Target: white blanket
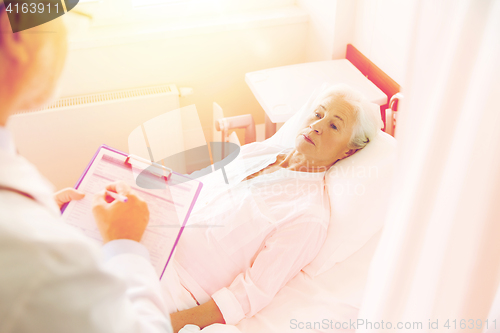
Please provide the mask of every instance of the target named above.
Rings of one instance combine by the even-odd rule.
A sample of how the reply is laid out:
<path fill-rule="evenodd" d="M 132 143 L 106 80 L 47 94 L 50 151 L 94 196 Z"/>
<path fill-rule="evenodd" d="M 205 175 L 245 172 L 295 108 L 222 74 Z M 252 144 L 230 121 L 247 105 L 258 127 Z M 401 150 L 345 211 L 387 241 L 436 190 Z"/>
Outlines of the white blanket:
<path fill-rule="evenodd" d="M 376 248 L 380 235 L 379 231 L 373 238 L 354 254 L 342 262 L 337 264 L 327 271 L 313 278 L 302 271 L 283 288 L 276 296 L 270 305 L 251 318 L 242 320 L 237 326 L 223 325 L 218 324 L 210 326 L 200 331 L 198 327 L 189 324 L 180 332 L 185 333 L 197 332 L 208 333 L 255 333 L 260 332 L 273 333 L 296 332 L 302 329 L 307 332 L 308 325 L 317 330 L 313 332 L 330 332 L 334 330 L 342 332 L 354 332 L 354 328 L 361 302 L 370 262 Z"/>

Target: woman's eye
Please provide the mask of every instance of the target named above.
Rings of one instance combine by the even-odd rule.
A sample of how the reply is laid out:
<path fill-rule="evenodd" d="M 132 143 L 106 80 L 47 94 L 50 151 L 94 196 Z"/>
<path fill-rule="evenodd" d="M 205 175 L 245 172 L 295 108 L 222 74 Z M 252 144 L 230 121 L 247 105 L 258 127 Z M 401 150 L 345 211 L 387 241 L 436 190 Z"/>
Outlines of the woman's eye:
<path fill-rule="evenodd" d="M 337 130 L 337 127 L 333 124 L 330 126 L 335 130 Z"/>
<path fill-rule="evenodd" d="M 315 115 L 317 118 L 321 118 L 322 117 L 318 114 L 320 113 L 315 113 Z"/>

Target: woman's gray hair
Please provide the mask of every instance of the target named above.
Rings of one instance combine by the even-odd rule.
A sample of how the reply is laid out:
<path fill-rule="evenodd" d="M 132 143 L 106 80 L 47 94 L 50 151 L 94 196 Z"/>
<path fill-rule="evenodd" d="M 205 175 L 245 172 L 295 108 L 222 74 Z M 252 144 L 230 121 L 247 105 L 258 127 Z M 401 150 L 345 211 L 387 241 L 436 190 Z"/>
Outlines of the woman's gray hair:
<path fill-rule="evenodd" d="M 316 100 L 315 107 L 326 98 L 333 97 L 338 97 L 350 104 L 355 115 L 356 119 L 350 141 L 348 145 L 348 149 L 359 149 L 364 148 L 370 139 L 374 137 L 382 126 L 382 122 L 380 118 L 379 109 L 374 110 L 374 105 L 368 102 L 364 96 L 358 91 L 346 84 L 338 84 L 328 88 L 320 94 Z"/>

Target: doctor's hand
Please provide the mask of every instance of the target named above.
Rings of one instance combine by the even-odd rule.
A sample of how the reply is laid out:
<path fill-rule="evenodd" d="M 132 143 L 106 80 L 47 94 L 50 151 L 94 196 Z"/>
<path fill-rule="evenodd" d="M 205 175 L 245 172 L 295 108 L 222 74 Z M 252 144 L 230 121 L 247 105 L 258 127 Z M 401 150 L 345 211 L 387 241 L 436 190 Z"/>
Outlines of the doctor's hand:
<path fill-rule="evenodd" d="M 61 210 L 61 208 L 64 204 L 73 200 L 78 200 L 82 199 L 85 195 L 86 194 L 73 188 L 66 188 L 54 193 L 54 199 L 59 207 Z"/>
<path fill-rule="evenodd" d="M 126 202 L 114 199 L 103 190 L 95 195 L 92 210 L 95 219 L 100 232 L 103 238 L 104 243 L 114 240 L 121 239 L 129 239 L 139 242 L 142 237 L 149 220 L 149 211 L 146 202 L 136 195 L 126 183 L 122 182 L 117 182 L 107 185 L 106 190 L 117 193 L 128 198 Z"/>

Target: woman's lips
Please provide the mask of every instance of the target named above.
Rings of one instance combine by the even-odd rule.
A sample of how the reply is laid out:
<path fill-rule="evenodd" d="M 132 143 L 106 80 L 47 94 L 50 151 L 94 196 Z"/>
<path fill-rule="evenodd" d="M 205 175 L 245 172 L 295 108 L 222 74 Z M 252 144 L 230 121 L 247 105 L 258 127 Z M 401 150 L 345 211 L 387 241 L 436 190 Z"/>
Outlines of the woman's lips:
<path fill-rule="evenodd" d="M 303 134 L 302 134 L 305 140 L 310 143 L 314 145 L 315 145 L 314 143 L 307 135 Z"/>

